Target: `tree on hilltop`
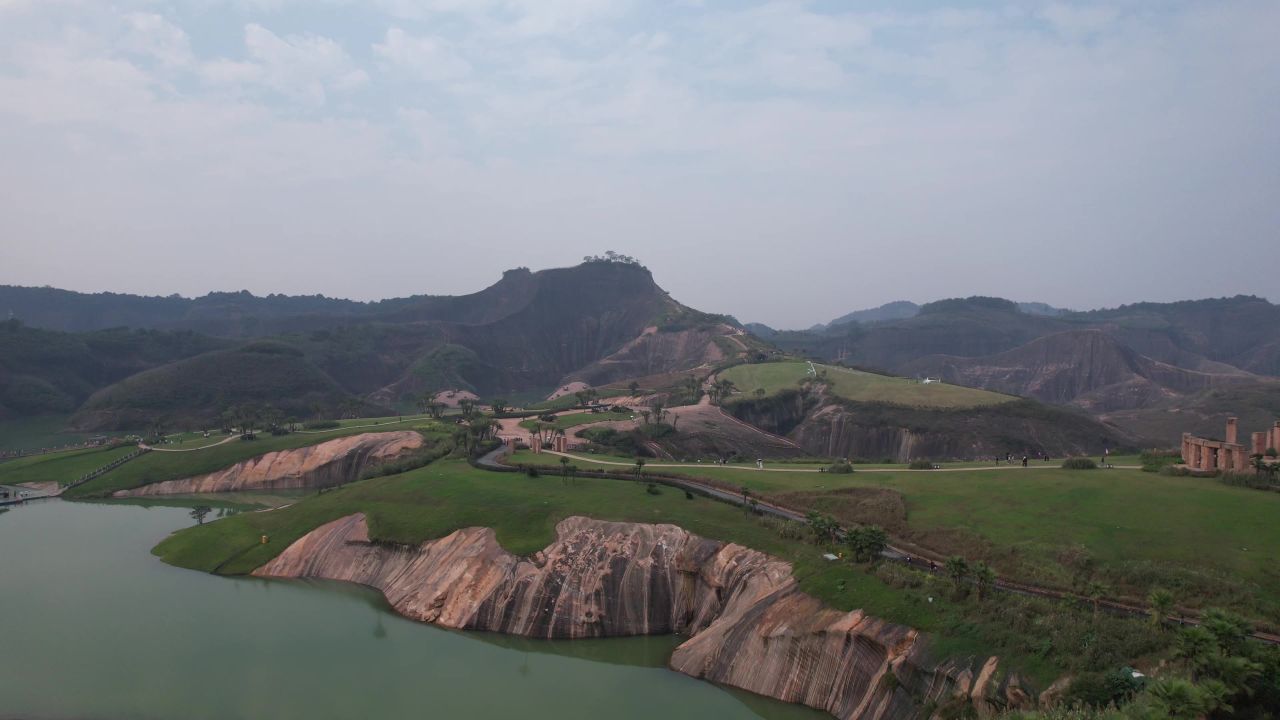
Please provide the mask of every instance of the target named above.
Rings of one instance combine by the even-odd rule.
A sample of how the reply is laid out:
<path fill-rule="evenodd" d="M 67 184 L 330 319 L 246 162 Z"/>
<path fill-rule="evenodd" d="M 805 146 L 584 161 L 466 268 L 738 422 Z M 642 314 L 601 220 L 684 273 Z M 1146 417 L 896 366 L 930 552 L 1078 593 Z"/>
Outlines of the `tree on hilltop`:
<path fill-rule="evenodd" d="M 602 255 L 588 255 L 583 258 L 583 263 L 612 263 L 628 265 L 641 266 L 640 261 L 634 257 L 616 252 L 612 250 L 608 250 Z"/>

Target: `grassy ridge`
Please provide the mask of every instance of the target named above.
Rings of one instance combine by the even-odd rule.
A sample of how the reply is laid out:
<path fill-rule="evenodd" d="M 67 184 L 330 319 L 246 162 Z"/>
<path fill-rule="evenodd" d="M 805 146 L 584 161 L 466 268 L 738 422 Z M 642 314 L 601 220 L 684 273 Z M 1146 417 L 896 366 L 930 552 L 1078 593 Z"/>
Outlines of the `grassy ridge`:
<path fill-rule="evenodd" d="M 916 407 L 959 408 L 998 404 L 1015 399 L 1002 394 L 941 383 L 924 384 L 909 379 L 893 377 L 833 366 L 817 364 L 816 369 L 826 372 L 828 384 L 834 395 L 857 402 L 878 402 Z M 733 381 L 738 390 L 749 395 L 762 388 L 769 395 L 785 389 L 793 389 L 808 376 L 808 362 L 787 362 L 739 365 L 721 372 L 719 377 Z"/>
<path fill-rule="evenodd" d="M 126 445 L 121 447 L 107 448 L 93 448 L 39 456 L 32 456 L 0 463 L 0 484 L 12 484 L 55 481 L 65 485 L 136 450 L 134 445 Z"/>
<path fill-rule="evenodd" d="M 412 419 L 401 422 L 391 422 L 373 427 L 346 427 L 320 433 L 295 433 L 281 436 L 259 435 L 258 439 L 250 441 L 234 440 L 225 444 L 189 452 L 170 452 L 154 451 L 125 464 L 71 491 L 67 497 L 102 497 L 116 491 L 168 480 L 190 477 L 220 470 L 236 463 L 269 452 L 307 447 L 340 437 L 372 432 L 419 429 L 431 432 L 438 431 L 442 426 L 430 420 Z"/>

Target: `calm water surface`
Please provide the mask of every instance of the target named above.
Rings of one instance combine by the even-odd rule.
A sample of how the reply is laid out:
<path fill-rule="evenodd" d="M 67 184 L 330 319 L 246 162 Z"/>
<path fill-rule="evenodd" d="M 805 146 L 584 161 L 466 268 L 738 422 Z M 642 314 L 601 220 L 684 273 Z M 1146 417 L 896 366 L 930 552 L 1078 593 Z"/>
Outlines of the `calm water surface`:
<path fill-rule="evenodd" d="M 489 634 L 452 632 L 405 620 L 387 611 L 378 593 L 342 584 L 226 579 L 170 567 L 151 556 L 149 549 L 169 532 L 192 523 L 185 508 L 73 503 L 49 499 L 0 513 L 0 717 L 28 720 L 237 720 L 441 718 L 588 718 L 664 720 L 722 718 L 817 719 L 828 715 L 699 682 L 663 668 L 674 639 L 636 638 L 596 641 L 532 641 Z"/>

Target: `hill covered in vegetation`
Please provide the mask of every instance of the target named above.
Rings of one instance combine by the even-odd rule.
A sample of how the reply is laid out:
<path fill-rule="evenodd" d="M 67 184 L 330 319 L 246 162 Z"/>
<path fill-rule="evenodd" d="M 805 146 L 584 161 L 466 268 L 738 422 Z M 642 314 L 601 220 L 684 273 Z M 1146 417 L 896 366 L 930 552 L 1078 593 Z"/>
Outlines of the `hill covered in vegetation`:
<path fill-rule="evenodd" d="M 6 289 L 20 311 L 28 307 L 31 316 L 59 327 L 79 329 L 120 321 L 182 329 L 67 332 L 11 323 L 10 332 L 23 338 L 0 354 L 0 410 L 16 417 L 77 410 L 73 425 L 82 429 L 140 427 L 157 417 L 204 423 L 236 403 L 250 401 L 272 405 L 287 415 L 305 417 L 320 413 L 409 411 L 436 391 L 458 388 L 489 397 L 538 397 L 568 382 L 608 383 L 657 372 L 675 372 L 768 350 L 729 318 L 701 313 L 678 303 L 656 284 L 650 272 L 632 259 L 614 254 L 572 267 L 532 272 L 524 268 L 509 271 L 494 285 L 466 296 L 419 296 L 365 304 L 321 298 L 254 297 L 245 293 L 217 294 L 194 300 L 124 296 L 84 296 L 45 289 Z M 102 353 L 111 356 L 108 369 L 94 366 L 92 348 L 114 340 L 122 349 Z M 75 373 L 63 369 L 70 363 L 41 361 L 52 356 L 74 356 Z"/>
<path fill-rule="evenodd" d="M 805 356 L 916 377 L 936 376 L 947 382 L 1084 408 L 1096 416 L 1118 424 L 1131 434 L 1173 444 L 1178 435 L 1148 411 L 1173 412 L 1203 404 L 1197 397 L 1209 391 L 1230 388 L 1243 409 L 1265 404 L 1272 378 L 1280 372 L 1280 308 L 1256 296 L 1166 303 L 1142 303 L 1103 310 L 1072 312 L 989 297 L 944 300 L 924 305 L 909 317 L 846 322 L 803 331 L 775 332 L 769 340 L 780 348 Z M 1215 416 L 1231 410 L 1208 412 Z"/>

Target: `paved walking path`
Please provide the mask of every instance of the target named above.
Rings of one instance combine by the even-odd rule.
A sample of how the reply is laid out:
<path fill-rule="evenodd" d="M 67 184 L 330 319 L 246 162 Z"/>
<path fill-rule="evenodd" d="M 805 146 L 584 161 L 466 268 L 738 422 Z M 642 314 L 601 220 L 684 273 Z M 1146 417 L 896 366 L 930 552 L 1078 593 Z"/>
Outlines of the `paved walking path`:
<path fill-rule="evenodd" d="M 138 442 L 138 447 L 154 451 L 163 452 L 190 452 L 202 450 L 222 445 L 239 438 L 239 435 L 233 434 L 216 443 L 196 447 L 186 448 L 167 448 L 152 446 L 142 442 Z"/>
<path fill-rule="evenodd" d="M 798 473 L 816 473 L 824 471 L 819 468 L 806 468 L 766 467 L 762 469 L 747 465 L 727 465 L 676 463 L 646 463 L 644 468 L 671 468 L 691 470 L 699 470 L 711 468 L 723 468 L 769 472 Z M 1024 469 L 1021 465 L 1006 465 L 995 466 L 959 467 L 946 467 L 912 472 L 958 472 L 1000 470 L 1018 470 L 1036 468 L 1052 468 L 1057 467 L 1052 465 L 1031 465 Z M 633 467 L 634 463 L 611 461 L 571 454 L 545 451 L 549 454 L 562 455 L 578 461 L 624 467 Z M 903 472 L 909 470 L 900 467 L 890 468 L 864 468 L 858 467 L 855 473 L 874 473 Z M 1108 467 L 1114 469 L 1141 469 L 1136 465 L 1117 465 Z"/>

